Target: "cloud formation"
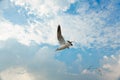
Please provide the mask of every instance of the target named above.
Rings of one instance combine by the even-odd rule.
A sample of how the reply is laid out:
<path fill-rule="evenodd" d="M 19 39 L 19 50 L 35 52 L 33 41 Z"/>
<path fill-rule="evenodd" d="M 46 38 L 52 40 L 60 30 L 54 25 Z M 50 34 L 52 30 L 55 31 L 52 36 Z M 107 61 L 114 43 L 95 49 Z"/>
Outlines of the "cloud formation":
<path fill-rule="evenodd" d="M 18 68 L 10 68 L 5 70 L 0 73 L 0 80 L 35 80 L 30 73 L 28 73 L 25 69 L 21 67 L 16 67 Z"/>
<path fill-rule="evenodd" d="M 104 58 L 103 63 L 104 63 L 103 66 L 104 71 L 103 69 L 104 72 L 103 75 L 104 76 L 104 80 L 110 80 L 108 79 L 113 80 L 119 80 L 120 76 L 119 68 L 120 66 L 120 54 L 119 53 L 116 55 L 111 55 L 110 57 Z"/>
<path fill-rule="evenodd" d="M 72 40 L 76 42 L 81 46 L 90 47 L 103 47 L 107 46 L 112 47 L 118 47 L 120 42 L 119 43 L 120 39 L 118 36 L 120 35 L 119 30 L 120 30 L 118 26 L 119 26 L 120 23 L 114 23 L 114 25 L 108 25 L 107 26 L 108 22 L 104 20 L 109 17 L 113 12 L 116 7 L 113 7 L 114 5 L 115 4 L 114 2 L 110 4 L 103 4 L 104 6 L 108 8 L 109 9 L 105 11 L 104 9 L 98 13 L 93 10 L 95 9 L 90 8 L 90 5 L 89 3 L 86 4 L 87 6 L 88 4 L 90 9 L 87 9 L 88 13 L 86 11 L 85 5 L 83 8 L 76 5 L 77 6 L 76 10 L 83 9 L 85 8 L 85 12 L 80 10 L 78 15 L 72 15 L 64 12 L 67 11 L 69 9 L 71 4 L 75 4 L 76 2 L 75 0 L 65 1 L 60 1 L 58 0 L 54 2 L 55 1 L 50 1 L 50 2 L 46 0 L 46 1 L 37 0 L 33 2 L 34 1 L 25 0 L 27 1 L 19 0 L 11 0 L 11 3 L 14 3 L 14 6 L 20 6 L 20 7 L 25 9 L 28 16 L 31 17 L 30 14 L 35 16 L 35 18 L 30 23 L 29 20 L 31 18 L 28 18 L 28 25 L 20 25 L 12 23 L 5 19 L 0 21 L 1 26 L 1 30 L 2 29 L 0 34 L 2 37 L 0 40 L 7 40 L 8 38 L 12 38 L 16 39 L 21 43 L 26 45 L 30 45 L 32 41 L 37 42 L 35 43 L 40 44 L 42 43 L 55 45 L 57 44 L 56 33 L 57 25 L 61 23 L 63 34 L 66 40 Z M 111 11 L 110 8 L 112 7 L 114 8 Z M 78 2 L 78 4 L 81 4 L 81 2 Z M 105 14 L 109 14 L 110 15 L 105 15 Z M 74 36 L 71 34 L 74 33 Z M 21 12 L 18 14 L 22 14 Z M 84 4 L 86 3 L 84 2 L 83 2 Z"/>
<path fill-rule="evenodd" d="M 10 0 L 10 5 L 1 9 L 0 12 L 0 64 L 0 75 L 2 80 L 9 80 L 7 79 L 16 80 L 16 79 L 37 80 L 81 80 L 79 79 L 86 80 L 108 80 L 113 79 L 111 80 L 116 80 L 120 78 L 119 67 L 120 67 L 119 52 L 116 54 L 119 48 L 120 42 L 120 29 L 119 14 L 117 14 L 117 10 L 119 11 L 118 5 L 117 5 L 119 1 L 114 1 L 110 0 L 110 2 L 101 0 L 100 2 L 95 1 L 89 2 L 82 1 L 76 0 L 58 0 L 54 1 L 54 0 L 50 1 L 46 0 Z M 74 57 L 75 57 L 69 66 L 65 61 L 61 61 L 54 56 L 58 55 L 59 58 L 62 53 L 60 54 L 54 51 L 57 44 L 56 33 L 58 23 L 61 24 L 62 32 L 66 40 L 73 40 L 76 44 L 73 49 L 71 53 L 75 53 Z M 25 16 L 27 20 L 26 24 L 21 25 L 6 19 L 4 14 L 4 10 L 12 8 L 9 7 L 14 7 L 19 12 L 15 14 L 21 14 Z M 98 68 L 90 70 L 87 69 L 85 65 L 88 63 L 84 61 L 90 60 L 85 57 L 85 54 L 88 53 L 92 56 L 93 60 L 104 55 L 104 57 L 99 64 Z M 90 49 L 87 51 L 82 51 L 81 48 L 85 48 Z M 110 55 L 109 52 L 114 52 L 115 50 L 115 54 Z M 8 0 L 5 0 L 4 4 L 8 4 Z M 64 56 L 66 56 L 68 58 L 70 57 L 68 56 L 73 54 L 68 54 Z M 73 10 L 75 14 L 74 14 L 68 10 Z M 104 53 L 100 54 L 98 53 L 102 52 L 101 47 Z M 90 52 L 91 48 L 95 50 Z M 82 61 L 86 63 L 82 65 Z M 106 48 L 110 49 L 108 52 Z M 70 53 L 66 51 L 67 52 L 63 54 Z M 95 57 L 94 52 L 96 55 Z"/>
<path fill-rule="evenodd" d="M 9 40 L 1 43 L 4 43 L 1 45 L 3 45 L 0 49 L 0 64 L 1 62 L 0 69 L 0 75 L 2 80 L 12 79 L 10 80 L 19 79 L 24 79 L 29 80 L 27 79 L 34 80 L 41 80 L 39 79 L 46 80 L 62 80 L 60 79 L 65 80 L 67 79 L 72 80 L 77 80 L 81 79 L 86 80 L 97 80 L 95 79 L 102 80 L 108 80 L 110 79 L 115 80 L 119 79 L 120 76 L 119 76 L 120 58 L 119 51 L 114 55 L 108 56 L 104 56 L 102 60 L 101 58 L 101 67 L 100 67 L 93 69 L 88 69 L 84 67 L 80 63 L 84 60 L 81 58 L 85 58 L 80 54 L 77 54 L 76 57 L 77 57 L 71 64 L 73 65 L 68 65 L 63 61 L 61 61 L 55 58 L 58 54 L 61 55 L 59 54 L 61 53 L 56 53 L 54 48 L 51 46 L 45 46 L 39 47 L 38 45 L 34 45 L 29 47 L 21 44 L 18 42 L 14 40 Z M 70 53 L 69 55 L 71 55 Z M 12 74 L 9 74 L 10 73 Z"/>

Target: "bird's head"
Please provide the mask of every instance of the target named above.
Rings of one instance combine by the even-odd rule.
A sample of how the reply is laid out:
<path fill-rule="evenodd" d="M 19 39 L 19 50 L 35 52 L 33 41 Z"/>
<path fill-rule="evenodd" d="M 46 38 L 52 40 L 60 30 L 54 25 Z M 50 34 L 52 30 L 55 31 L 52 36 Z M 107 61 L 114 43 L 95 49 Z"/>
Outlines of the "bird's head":
<path fill-rule="evenodd" d="M 71 46 L 73 46 L 72 41 L 68 41 L 66 42 L 70 43 Z"/>

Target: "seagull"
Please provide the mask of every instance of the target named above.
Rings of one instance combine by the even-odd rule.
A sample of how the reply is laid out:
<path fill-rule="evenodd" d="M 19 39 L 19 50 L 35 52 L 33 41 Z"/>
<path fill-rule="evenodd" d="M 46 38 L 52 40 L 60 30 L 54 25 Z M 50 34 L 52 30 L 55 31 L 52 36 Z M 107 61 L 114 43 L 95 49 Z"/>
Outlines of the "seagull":
<path fill-rule="evenodd" d="M 68 48 L 68 50 L 70 46 L 73 46 L 72 41 L 65 41 L 63 35 L 62 37 L 61 29 L 60 25 L 58 25 L 57 32 L 57 38 L 60 45 L 60 47 L 55 50 L 57 51 L 62 50 Z"/>

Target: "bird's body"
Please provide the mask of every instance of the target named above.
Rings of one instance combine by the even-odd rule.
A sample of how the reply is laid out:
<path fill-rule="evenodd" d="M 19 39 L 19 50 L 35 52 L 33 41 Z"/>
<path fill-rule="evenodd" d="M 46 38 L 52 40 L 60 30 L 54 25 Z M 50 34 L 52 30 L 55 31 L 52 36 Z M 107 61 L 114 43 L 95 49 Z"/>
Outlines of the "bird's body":
<path fill-rule="evenodd" d="M 71 45 L 72 47 L 72 42 L 68 41 L 65 41 L 63 37 L 61 32 L 61 28 L 59 24 L 58 26 L 57 33 L 57 38 L 59 42 L 60 46 L 60 47 L 55 50 L 59 51 L 57 50 L 62 50 L 70 47 Z"/>
<path fill-rule="evenodd" d="M 66 42 L 63 46 L 62 44 L 59 48 L 56 49 L 58 50 L 62 50 L 66 48 L 70 48 L 68 47 L 72 45 L 71 44 L 67 42 L 67 44 Z"/>

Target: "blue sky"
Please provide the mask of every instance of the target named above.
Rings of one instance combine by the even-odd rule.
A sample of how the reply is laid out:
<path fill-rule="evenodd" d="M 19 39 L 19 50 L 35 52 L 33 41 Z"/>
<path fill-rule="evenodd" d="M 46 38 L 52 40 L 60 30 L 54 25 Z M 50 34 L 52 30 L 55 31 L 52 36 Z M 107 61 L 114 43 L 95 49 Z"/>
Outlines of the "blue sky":
<path fill-rule="evenodd" d="M 0 80 L 89 80 L 120 80 L 120 70 L 119 72 L 120 64 L 120 25 L 120 0 L 0 0 L 0 58 Z M 59 46 L 56 35 L 57 27 L 59 23 L 61 25 L 62 33 L 65 39 L 65 40 L 69 40 L 73 41 L 73 45 L 71 48 L 56 52 L 55 49 Z"/>

